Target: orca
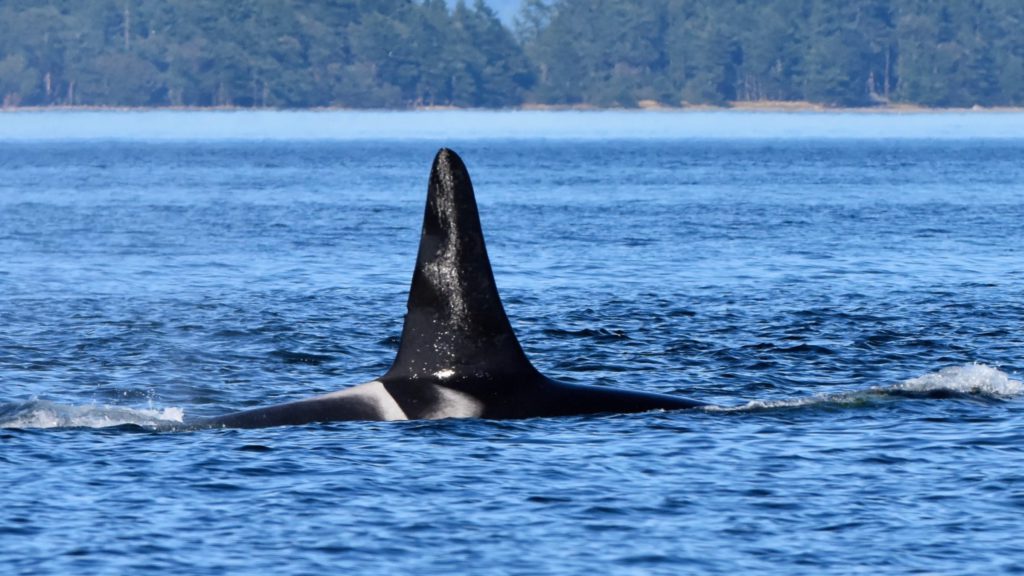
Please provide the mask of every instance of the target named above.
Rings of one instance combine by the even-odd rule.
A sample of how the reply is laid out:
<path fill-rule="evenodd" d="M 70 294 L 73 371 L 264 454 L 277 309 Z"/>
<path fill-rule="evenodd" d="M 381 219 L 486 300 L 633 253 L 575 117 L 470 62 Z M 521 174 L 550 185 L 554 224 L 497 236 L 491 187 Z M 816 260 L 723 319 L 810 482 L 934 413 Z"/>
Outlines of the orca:
<path fill-rule="evenodd" d="M 376 380 L 317 397 L 207 419 L 203 424 L 215 427 L 251 428 L 350 420 L 380 421 L 454 418 L 516 419 L 686 409 L 704 406 L 701 402 L 670 395 L 558 382 L 542 375 L 527 358 L 508 320 L 497 289 L 485 245 L 472 183 L 465 165 L 456 153 L 444 147 L 437 153 L 430 174 L 425 214 L 399 349 L 390 369 Z"/>

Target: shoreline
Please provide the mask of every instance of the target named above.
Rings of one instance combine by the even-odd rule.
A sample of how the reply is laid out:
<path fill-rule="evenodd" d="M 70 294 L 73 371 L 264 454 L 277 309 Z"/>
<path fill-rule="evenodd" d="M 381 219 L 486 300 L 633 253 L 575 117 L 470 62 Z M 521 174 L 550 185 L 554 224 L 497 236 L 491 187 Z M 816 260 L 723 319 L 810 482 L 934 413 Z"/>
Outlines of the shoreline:
<path fill-rule="evenodd" d="M 752 108 L 606 109 L 515 109 L 495 110 L 473 109 L 435 109 L 420 111 L 357 110 L 336 108 L 278 110 L 237 108 L 47 108 L 0 114 L 0 141 L 17 140 L 94 139 L 216 140 L 221 139 L 274 140 L 362 140 L 401 139 L 412 140 L 535 139 L 599 140 L 610 138 L 672 139 L 685 138 L 961 138 L 968 135 L 981 138 L 1017 138 L 1024 134 L 1024 110 L 1008 112 L 945 110 L 783 109 L 760 107 Z"/>
<path fill-rule="evenodd" d="M 834 107 L 809 102 L 793 101 L 744 101 L 732 102 L 725 106 L 702 105 L 669 106 L 651 101 L 641 101 L 637 107 L 600 107 L 589 105 L 566 105 L 528 104 L 506 108 L 482 108 L 447 106 L 425 106 L 405 108 L 359 108 L 343 107 L 267 108 L 224 106 L 147 106 L 140 107 L 122 106 L 74 105 L 39 106 L 16 106 L 0 107 L 0 113 L 83 112 L 330 112 L 388 112 L 403 113 L 457 111 L 490 112 L 625 112 L 648 113 L 725 112 L 802 113 L 853 114 L 915 114 L 1024 113 L 1024 107 L 982 107 L 977 105 L 967 108 L 936 108 L 907 104 L 866 107 Z"/>

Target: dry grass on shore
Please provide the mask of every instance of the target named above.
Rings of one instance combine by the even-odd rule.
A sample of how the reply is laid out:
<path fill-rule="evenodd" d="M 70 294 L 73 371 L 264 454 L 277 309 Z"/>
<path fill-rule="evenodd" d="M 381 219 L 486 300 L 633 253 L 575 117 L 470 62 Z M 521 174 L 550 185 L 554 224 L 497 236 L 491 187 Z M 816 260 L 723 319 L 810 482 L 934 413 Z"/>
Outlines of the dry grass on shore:
<path fill-rule="evenodd" d="M 535 104 L 524 104 L 518 107 L 494 109 L 476 108 L 465 108 L 454 106 L 427 106 L 387 109 L 339 107 L 282 108 L 256 108 L 225 106 L 171 106 L 149 107 L 76 105 L 36 106 L 14 106 L 0 107 L 0 112 L 140 112 L 163 111 L 219 111 L 224 112 L 247 111 L 282 111 L 289 112 L 304 111 L 319 112 L 342 111 L 380 111 L 403 112 L 468 110 L 509 112 L 516 111 L 642 111 L 666 112 L 717 111 L 770 112 L 872 113 L 890 113 L 903 114 L 926 113 L 1024 113 L 1024 107 L 1005 107 L 935 108 L 911 104 L 896 104 L 868 107 L 836 107 L 804 101 L 733 101 L 724 106 L 696 104 L 686 104 L 679 106 L 669 106 L 653 100 L 640 100 L 635 108 L 617 107 L 601 107 L 585 104 L 563 105 Z"/>

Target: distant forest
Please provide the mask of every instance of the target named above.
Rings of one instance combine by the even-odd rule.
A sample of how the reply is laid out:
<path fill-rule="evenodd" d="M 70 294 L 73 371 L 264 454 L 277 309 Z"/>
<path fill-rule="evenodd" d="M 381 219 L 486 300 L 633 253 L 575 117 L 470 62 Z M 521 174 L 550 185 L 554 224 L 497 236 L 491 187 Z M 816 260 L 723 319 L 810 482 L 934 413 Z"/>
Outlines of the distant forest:
<path fill-rule="evenodd" d="M 407 108 L 424 106 L 509 107 L 531 104 L 632 107 L 651 102 L 670 106 L 763 101 L 806 101 L 831 106 L 866 106 L 902 103 L 937 107 L 1024 106 L 1024 0 L 525 0 L 513 27 L 505 26 L 482 0 L 449 4 L 442 0 L 340 0 L 316 2 L 289 0 L 0 0 L 0 95 L 5 106 L 93 105 L 98 106 L 178 106 Z"/>

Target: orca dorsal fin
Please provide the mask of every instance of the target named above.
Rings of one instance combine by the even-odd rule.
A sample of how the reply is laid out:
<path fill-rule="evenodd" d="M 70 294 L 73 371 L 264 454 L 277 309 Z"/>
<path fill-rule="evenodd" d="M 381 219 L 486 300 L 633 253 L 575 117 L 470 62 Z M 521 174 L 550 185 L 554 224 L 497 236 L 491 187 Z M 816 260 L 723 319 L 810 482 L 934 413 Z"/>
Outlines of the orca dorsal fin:
<path fill-rule="evenodd" d="M 445 148 L 437 153 L 432 167 L 419 250 L 411 285 L 399 351 L 391 368 L 382 380 L 393 378 L 434 381 L 450 380 L 452 384 L 465 379 L 489 380 L 496 376 L 535 374 L 535 370 L 526 357 L 510 325 L 499 296 L 486 249 L 472 184 L 466 166 L 455 152 Z"/>

